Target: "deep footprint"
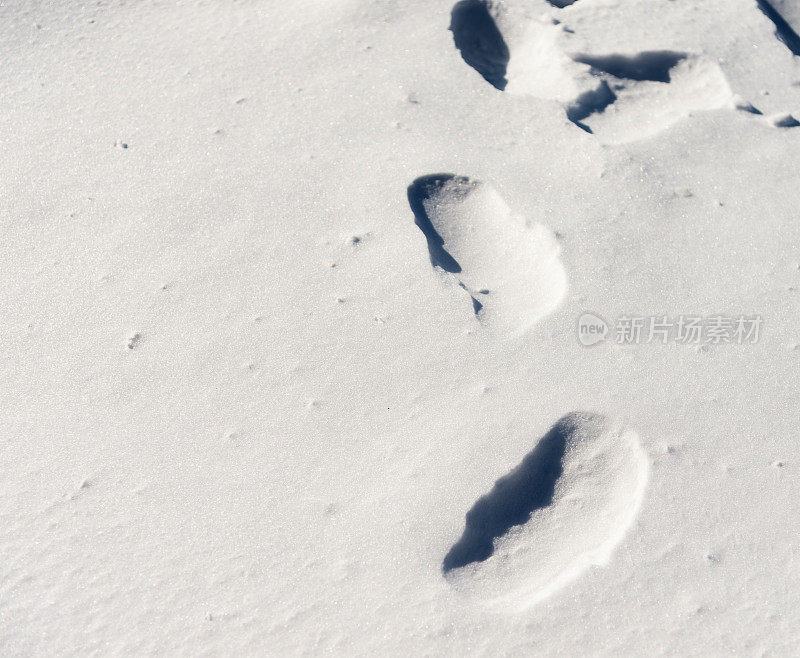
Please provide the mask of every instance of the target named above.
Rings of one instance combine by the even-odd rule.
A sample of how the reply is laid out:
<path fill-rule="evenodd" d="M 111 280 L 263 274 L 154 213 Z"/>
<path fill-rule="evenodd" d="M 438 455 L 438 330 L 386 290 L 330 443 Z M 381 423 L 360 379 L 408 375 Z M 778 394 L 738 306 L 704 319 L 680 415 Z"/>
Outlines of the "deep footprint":
<path fill-rule="evenodd" d="M 465 62 L 477 71 L 491 84 L 502 91 L 506 85 L 506 69 L 509 59 L 509 50 L 489 10 L 489 4 L 481 0 L 462 0 L 452 8 L 450 29 L 453 33 L 455 44 Z"/>
<path fill-rule="evenodd" d="M 570 41 L 568 28 L 560 22 L 547 23 L 532 21 L 521 36 L 509 41 L 495 19 L 496 6 L 485 0 L 463 0 L 453 7 L 451 26 L 455 42 L 464 60 L 496 88 L 513 95 L 526 95 L 557 101 L 562 104 L 567 117 L 572 123 L 606 143 L 625 143 L 654 135 L 693 113 L 723 108 L 734 109 L 734 98 L 727 81 L 718 64 L 705 56 L 669 51 L 647 51 L 635 53 L 575 54 L 568 52 Z M 792 43 L 789 27 L 780 31 L 786 43 Z M 572 3 L 550 2 L 559 6 Z"/>
<path fill-rule="evenodd" d="M 496 482 L 491 491 L 479 499 L 467 514 L 464 533 L 443 559 L 443 573 L 456 588 L 468 595 L 509 608 L 521 609 L 540 601 L 594 564 L 604 564 L 635 518 L 645 490 L 648 470 L 647 460 L 635 433 L 624 430 L 602 415 L 576 412 L 564 417 L 544 436 L 518 466 Z"/>
<path fill-rule="evenodd" d="M 759 8 L 774 25 L 776 37 L 796 56 L 800 56 L 800 37 L 796 31 L 800 26 L 800 5 L 792 0 L 775 0 L 771 3 L 766 0 L 757 0 Z"/>
<path fill-rule="evenodd" d="M 693 112 L 722 108 L 734 108 L 734 98 L 727 81 L 716 63 L 698 56 L 670 51 L 646 51 L 631 55 L 615 54 L 599 55 L 577 54 L 571 57 L 578 64 L 588 66 L 592 75 L 601 80 L 600 89 L 605 91 L 600 104 L 586 103 L 586 93 L 567 108 L 567 115 L 576 125 L 599 136 L 606 143 L 619 143 L 640 139 L 657 133 Z"/>
<path fill-rule="evenodd" d="M 560 248 L 553 232 L 539 224 L 528 225 L 523 218 L 515 216 L 494 188 L 479 181 L 450 174 L 435 174 L 416 179 L 408 188 L 408 199 L 417 225 L 425 235 L 432 265 L 455 277 L 471 301 L 472 309 L 483 325 L 504 334 L 520 335 L 557 306 L 566 292 L 566 276 L 559 257 Z"/>

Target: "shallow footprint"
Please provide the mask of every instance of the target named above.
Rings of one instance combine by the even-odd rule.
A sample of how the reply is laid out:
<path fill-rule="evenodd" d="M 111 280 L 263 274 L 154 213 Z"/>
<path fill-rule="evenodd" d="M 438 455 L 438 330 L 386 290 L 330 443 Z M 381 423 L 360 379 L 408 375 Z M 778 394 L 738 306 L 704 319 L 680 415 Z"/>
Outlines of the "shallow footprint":
<path fill-rule="evenodd" d="M 479 499 L 467 514 L 465 532 L 444 558 L 443 572 L 452 585 L 462 592 L 508 610 L 521 610 L 540 601 L 593 565 L 605 563 L 634 520 L 643 497 L 648 471 L 647 461 L 636 434 L 625 430 L 602 415 L 574 412 L 561 419 L 512 472 L 497 481 L 491 491 Z"/>
<path fill-rule="evenodd" d="M 416 179 L 408 189 L 408 198 L 418 226 L 426 236 L 432 264 L 456 277 L 472 299 L 473 310 L 484 325 L 505 334 L 520 335 L 557 306 L 566 292 L 566 276 L 559 257 L 560 248 L 554 233 L 541 224 L 529 224 L 523 218 L 515 216 L 499 194 L 491 185 L 475 180 L 450 174 L 436 174 Z"/>

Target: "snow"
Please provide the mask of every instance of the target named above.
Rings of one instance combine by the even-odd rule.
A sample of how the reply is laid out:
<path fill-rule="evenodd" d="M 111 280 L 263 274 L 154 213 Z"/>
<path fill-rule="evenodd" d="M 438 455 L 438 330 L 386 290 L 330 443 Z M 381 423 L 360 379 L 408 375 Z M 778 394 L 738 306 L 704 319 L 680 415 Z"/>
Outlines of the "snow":
<path fill-rule="evenodd" d="M 180 654 L 491 655 L 789 655 L 800 642 L 798 427 L 800 423 L 800 224 L 797 220 L 800 77 L 791 37 L 755 0 L 507 1 L 481 5 L 494 26 L 489 50 L 457 48 L 455 0 L 77 3 L 9 2 L 0 7 L 2 174 L 0 180 L 2 365 L 0 646 L 4 655 Z M 517 469 L 565 419 L 583 419 L 548 504 L 516 496 L 529 519 L 506 528 L 484 560 L 445 570 L 445 559 L 469 525 L 466 515 Z M 762 316 L 760 339 L 747 344 L 615 343 L 612 323 L 621 316 Z M 425 233 L 411 204 L 414 181 L 448 173 L 443 189 L 420 200 L 435 233 Z M 680 53 L 667 81 L 641 78 L 642 53 Z M 586 348 L 577 337 L 578 319 L 587 312 L 611 324 L 610 338 Z M 605 83 L 617 99 L 577 119 L 568 112 L 581 94 Z M 434 234 L 462 271 L 432 264 Z M 775 1 L 769 6 L 796 30 L 797 3 Z M 529 58 L 540 52 L 556 54 L 551 68 Z"/>

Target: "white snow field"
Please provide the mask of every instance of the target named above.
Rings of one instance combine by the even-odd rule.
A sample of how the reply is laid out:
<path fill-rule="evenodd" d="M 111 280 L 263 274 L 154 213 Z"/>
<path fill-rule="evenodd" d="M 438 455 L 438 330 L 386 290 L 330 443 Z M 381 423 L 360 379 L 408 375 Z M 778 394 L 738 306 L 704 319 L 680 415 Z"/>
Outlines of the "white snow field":
<path fill-rule="evenodd" d="M 138 0 L 0 2 L 0 162 L 0 378 L 0 656 L 210 655 L 465 656 L 794 656 L 800 651 L 800 4 L 797 0 Z"/>

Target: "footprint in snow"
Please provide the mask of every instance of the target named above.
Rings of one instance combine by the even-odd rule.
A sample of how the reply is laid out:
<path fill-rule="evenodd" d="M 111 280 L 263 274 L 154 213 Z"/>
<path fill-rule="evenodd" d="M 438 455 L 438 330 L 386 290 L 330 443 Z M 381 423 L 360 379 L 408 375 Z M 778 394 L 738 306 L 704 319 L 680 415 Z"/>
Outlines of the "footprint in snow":
<path fill-rule="evenodd" d="M 757 4 L 762 13 L 773 23 L 776 38 L 780 41 L 796 56 L 800 56 L 800 36 L 798 32 L 800 28 L 800 4 L 793 0 L 774 0 L 770 3 L 766 0 L 757 0 Z"/>
<path fill-rule="evenodd" d="M 460 52 L 465 62 L 481 74 L 485 80 L 501 91 L 506 87 L 506 69 L 509 59 L 509 50 L 486 2 L 479 0 L 461 0 L 452 8 L 450 29 L 453 34 L 456 47 Z"/>
<path fill-rule="evenodd" d="M 642 499 L 648 475 L 648 463 L 637 436 L 600 415 L 574 412 L 562 418 L 515 468 L 494 483 L 494 487 L 477 501 L 466 515 L 466 525 L 463 534 L 446 555 L 442 567 L 446 578 L 461 592 L 509 610 L 523 609 L 542 600 L 594 564 L 605 564 L 634 520 Z"/>
<path fill-rule="evenodd" d="M 455 277 L 471 301 L 473 310 L 483 325 L 504 335 L 520 335 L 557 306 L 566 292 L 566 275 L 559 257 L 560 247 L 553 232 L 541 224 L 529 224 L 521 217 L 514 215 L 497 191 L 490 185 L 473 179 L 446 174 L 435 174 L 416 179 L 408 188 L 408 198 L 417 225 L 426 237 L 432 265 Z"/>
<path fill-rule="evenodd" d="M 603 143 L 614 144 L 630 142 L 653 135 L 696 112 L 735 107 L 735 98 L 718 63 L 702 55 L 669 51 L 593 54 L 570 52 L 570 30 L 561 22 L 531 22 L 522 34 L 507 42 L 502 28 L 505 20 L 501 5 L 485 0 L 462 0 L 452 9 L 450 30 L 463 59 L 497 89 L 513 95 L 525 95 L 557 101 L 563 106 L 567 118 L 581 129 L 596 136 Z M 551 0 L 551 4 L 562 7 L 573 3 Z"/>

